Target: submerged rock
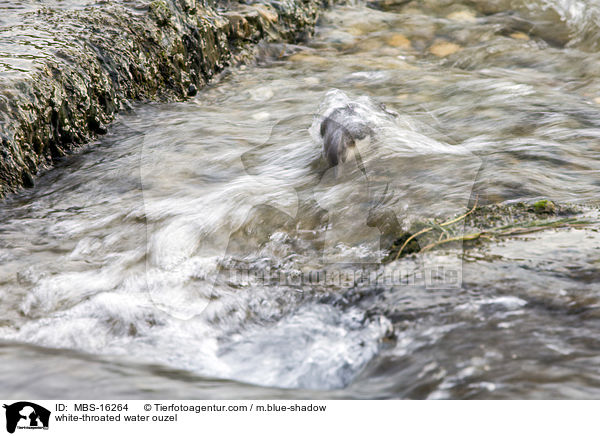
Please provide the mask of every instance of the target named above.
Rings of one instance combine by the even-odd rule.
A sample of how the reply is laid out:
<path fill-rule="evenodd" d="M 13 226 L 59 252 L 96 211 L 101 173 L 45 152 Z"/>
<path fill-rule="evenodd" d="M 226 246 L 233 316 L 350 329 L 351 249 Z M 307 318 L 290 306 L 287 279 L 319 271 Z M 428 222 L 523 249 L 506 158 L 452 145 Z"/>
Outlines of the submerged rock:
<path fill-rule="evenodd" d="M 480 206 L 475 206 L 469 211 L 461 216 L 442 221 L 433 220 L 414 223 L 409 230 L 396 233 L 394 242 L 388 246 L 386 256 L 381 260 L 385 263 L 390 262 L 411 254 L 424 252 L 442 247 L 457 246 L 467 249 L 472 245 L 463 245 L 467 243 L 471 244 L 552 230 L 580 228 L 587 229 L 598 229 L 597 213 L 585 214 L 594 208 L 569 205 L 559 205 L 547 199 L 543 199 L 532 203 L 523 202 Z"/>
<path fill-rule="evenodd" d="M 386 39 L 387 44 L 394 47 L 399 47 L 404 49 L 408 49 L 412 48 L 410 40 L 403 35 L 404 34 L 395 33 Z"/>
<path fill-rule="evenodd" d="M 74 9 L 40 7 L 26 10 L 0 10 L 11 15 L 0 24 L 0 155 L 0 197 L 23 186 L 33 186 L 35 174 L 41 169 L 107 130 L 107 126 L 119 109 L 125 107 L 132 100 L 177 100 L 191 96 L 215 74 L 226 66 L 250 58 L 253 45 L 261 40 L 297 41 L 311 32 L 317 17 L 318 8 L 325 3 L 314 0 L 263 1 L 251 5 L 235 2 L 217 4 L 198 0 L 161 0 L 88 5 L 83 7 Z"/>
<path fill-rule="evenodd" d="M 528 35 L 522 32 L 514 32 L 509 35 L 513 39 L 528 40 L 530 39 Z"/>
<path fill-rule="evenodd" d="M 537 214 L 555 214 L 557 210 L 557 206 L 551 201 L 546 199 L 543 199 L 538 201 L 533 204 L 530 210 Z"/>
<path fill-rule="evenodd" d="M 460 10 L 462 11 L 458 11 L 450 13 L 446 18 L 454 21 L 463 22 L 475 22 L 476 20 L 476 16 L 474 12 L 467 10 Z"/>
<path fill-rule="evenodd" d="M 438 57 L 445 57 L 455 53 L 462 49 L 458 44 L 444 41 L 435 42 L 435 43 L 429 48 L 429 52 Z"/>

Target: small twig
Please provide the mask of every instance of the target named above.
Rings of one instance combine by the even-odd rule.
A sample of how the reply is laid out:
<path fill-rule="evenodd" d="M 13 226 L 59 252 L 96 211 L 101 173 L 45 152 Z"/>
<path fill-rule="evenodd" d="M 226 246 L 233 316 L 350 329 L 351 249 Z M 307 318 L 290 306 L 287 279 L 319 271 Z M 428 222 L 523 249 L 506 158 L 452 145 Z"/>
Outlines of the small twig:
<path fill-rule="evenodd" d="M 436 242 L 430 244 L 424 247 L 420 252 L 424 252 L 429 250 L 437 246 L 451 242 L 464 241 L 474 240 L 482 238 L 488 238 L 491 236 L 484 232 L 475 233 L 461 236 L 459 236 L 446 239 Z"/>
<path fill-rule="evenodd" d="M 434 227 L 427 227 L 416 233 L 410 236 L 404 243 L 399 250 L 394 260 L 398 260 L 404 249 L 408 244 L 411 241 L 418 236 L 428 232 L 434 229 Z M 474 212 L 477 206 L 478 202 L 478 197 L 477 195 L 473 208 L 466 213 L 452 220 L 446 222 L 439 225 L 440 229 L 442 227 L 448 226 L 457 222 L 465 218 L 473 212 Z"/>
<path fill-rule="evenodd" d="M 453 242 L 475 240 L 482 238 L 503 237 L 522 235 L 546 230 L 550 228 L 584 228 L 588 226 L 588 223 L 573 223 L 565 222 L 561 220 L 561 221 L 549 223 L 545 226 L 529 227 L 515 227 L 509 230 L 505 230 L 506 226 L 476 233 L 439 240 L 426 246 L 420 250 L 420 253 L 427 251 L 437 246 L 448 243 Z"/>
<path fill-rule="evenodd" d="M 460 236 L 451 236 L 456 234 L 455 228 L 449 226 L 464 219 L 476 210 L 478 202 L 477 196 L 474 206 L 466 213 L 458 217 L 440 224 L 434 221 L 430 221 L 429 226 L 424 228 L 407 238 L 398 251 L 394 259 L 395 260 L 399 259 L 403 252 L 410 242 L 419 236 L 437 229 L 441 233 L 436 241 L 429 244 L 419 250 L 419 254 L 441 245 L 453 242 L 464 241 L 471 241 L 481 239 L 488 239 L 523 235 L 542 231 L 550 229 L 567 228 L 585 228 L 597 221 L 582 220 L 574 217 L 570 218 L 563 218 L 553 221 L 547 220 L 519 223 L 515 223 L 499 226 L 494 228 Z"/>

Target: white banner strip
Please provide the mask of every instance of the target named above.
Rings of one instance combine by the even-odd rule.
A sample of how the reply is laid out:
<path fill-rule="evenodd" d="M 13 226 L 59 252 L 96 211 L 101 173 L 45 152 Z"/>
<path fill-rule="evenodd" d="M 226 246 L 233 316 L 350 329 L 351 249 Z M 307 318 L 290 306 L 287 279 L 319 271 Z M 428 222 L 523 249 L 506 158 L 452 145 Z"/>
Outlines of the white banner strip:
<path fill-rule="evenodd" d="M 80 400 L 76 401 L 29 401 L 12 399 L 2 401 L 5 409 L 0 434 L 35 435 L 37 430 L 44 430 L 43 435 L 154 435 L 174 434 L 277 435 L 299 434 L 311 436 L 315 434 L 356 435 L 401 434 L 435 434 L 468 436 L 520 434 L 535 435 L 599 435 L 598 420 L 599 401 L 335 401 L 270 400 L 266 401 L 195 401 L 179 400 L 115 401 Z"/>

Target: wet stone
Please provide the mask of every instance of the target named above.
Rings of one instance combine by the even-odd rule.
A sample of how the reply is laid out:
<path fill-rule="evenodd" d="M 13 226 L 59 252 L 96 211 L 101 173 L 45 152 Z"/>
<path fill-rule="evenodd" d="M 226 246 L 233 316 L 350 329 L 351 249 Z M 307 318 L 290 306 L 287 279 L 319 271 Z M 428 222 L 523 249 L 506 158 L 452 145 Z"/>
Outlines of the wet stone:
<path fill-rule="evenodd" d="M 454 21 L 463 22 L 472 22 L 476 21 L 476 16 L 474 12 L 466 10 L 462 11 L 459 11 L 451 13 L 445 18 L 447 18 Z"/>
<path fill-rule="evenodd" d="M 527 40 L 529 40 L 530 39 L 528 35 L 522 32 L 515 32 L 510 34 L 510 37 L 514 39 Z"/>
<path fill-rule="evenodd" d="M 388 45 L 405 49 L 410 49 L 411 47 L 411 43 L 410 41 L 407 37 L 402 34 L 397 33 L 399 34 L 394 34 L 387 38 L 386 41 Z"/>
<path fill-rule="evenodd" d="M 329 63 L 327 59 L 323 57 L 306 53 L 298 53 L 289 57 L 289 60 L 295 62 L 304 62 L 316 64 L 324 64 Z"/>
<path fill-rule="evenodd" d="M 451 42 L 447 42 L 437 42 L 432 45 L 429 49 L 430 53 L 438 57 L 446 57 L 455 53 L 459 51 L 461 48 L 459 45 Z"/>

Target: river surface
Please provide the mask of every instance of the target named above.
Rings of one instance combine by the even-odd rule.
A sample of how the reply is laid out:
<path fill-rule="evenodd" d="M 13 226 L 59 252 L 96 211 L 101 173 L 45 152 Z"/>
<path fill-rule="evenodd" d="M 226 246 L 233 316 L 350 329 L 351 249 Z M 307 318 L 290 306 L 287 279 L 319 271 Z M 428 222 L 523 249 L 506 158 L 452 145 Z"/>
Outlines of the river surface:
<path fill-rule="evenodd" d="M 375 222 L 406 229 L 413 222 L 465 213 L 477 197 L 480 203 L 535 201 L 541 198 L 580 206 L 585 217 L 598 219 L 600 180 L 600 69 L 598 9 L 594 0 L 563 0 L 451 2 L 430 0 L 393 6 L 383 0 L 377 8 L 361 4 L 337 7 L 322 14 L 315 36 L 302 45 L 261 44 L 256 65 L 230 69 L 190 101 L 173 104 L 144 104 L 120 115 L 107 135 L 38 177 L 36 187 L 0 202 L 0 396 L 10 398 L 491 398 L 600 398 L 600 233 L 595 229 L 558 229 L 494 242 L 466 251 L 454 247 L 381 265 L 389 239 Z M 330 110 L 352 103 L 377 134 L 361 152 L 362 166 L 351 160 L 337 171 L 327 169 L 322 157 L 318 124 Z M 66 7 L 71 2 L 23 2 L 23 8 Z M 311 280 L 311 273 L 326 271 L 332 280 Z M 20 3 L 0 2 L 0 10 L 6 9 Z M 4 32 L 13 24 L 5 17 Z"/>

